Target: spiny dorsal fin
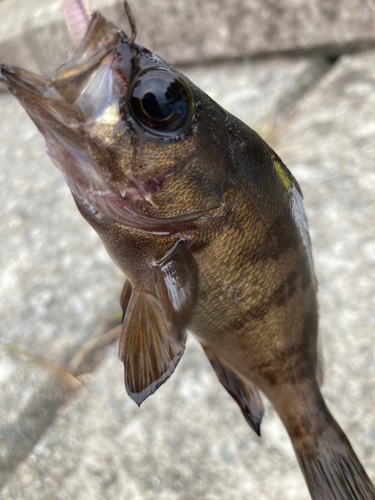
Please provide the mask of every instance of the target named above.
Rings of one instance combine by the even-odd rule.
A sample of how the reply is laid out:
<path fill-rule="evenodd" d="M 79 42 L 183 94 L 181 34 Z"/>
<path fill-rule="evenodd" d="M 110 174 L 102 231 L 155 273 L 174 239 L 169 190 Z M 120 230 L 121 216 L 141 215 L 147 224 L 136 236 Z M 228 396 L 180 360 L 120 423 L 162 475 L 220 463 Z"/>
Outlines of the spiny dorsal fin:
<path fill-rule="evenodd" d="M 119 356 L 124 364 L 126 390 L 131 398 L 139 405 L 149 396 L 155 392 L 173 373 L 185 349 L 185 333 L 179 342 L 169 334 L 170 326 L 157 298 L 143 291 L 133 289 L 123 323 L 119 348 Z"/>
<path fill-rule="evenodd" d="M 234 399 L 240 407 L 243 414 L 246 420 L 255 432 L 260 436 L 260 426 L 264 411 L 262 400 L 258 390 L 251 382 L 244 380 L 209 347 L 203 344 L 203 348 L 221 383 L 228 392 Z"/>

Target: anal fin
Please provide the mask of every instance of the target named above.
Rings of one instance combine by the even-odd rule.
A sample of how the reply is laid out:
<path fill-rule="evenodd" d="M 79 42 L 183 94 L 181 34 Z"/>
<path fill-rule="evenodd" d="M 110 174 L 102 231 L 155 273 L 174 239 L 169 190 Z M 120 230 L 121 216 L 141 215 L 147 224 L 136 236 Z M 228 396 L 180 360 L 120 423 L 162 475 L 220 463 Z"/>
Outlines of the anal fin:
<path fill-rule="evenodd" d="M 259 437 L 260 435 L 260 426 L 264 411 L 262 400 L 258 389 L 250 382 L 241 377 L 223 360 L 208 346 L 203 345 L 203 348 L 221 383 L 228 392 L 238 404 L 246 420 Z"/>
<path fill-rule="evenodd" d="M 159 300 L 152 295 L 142 290 L 133 289 L 129 298 L 129 285 L 125 285 L 122 297 L 123 301 L 122 305 L 126 307 L 119 348 L 119 357 L 124 364 L 126 390 L 131 398 L 139 405 L 149 396 L 155 392 L 173 373 L 185 349 L 186 334 L 182 331 L 180 340 L 176 340 L 170 333 L 170 325 L 161 307 Z"/>

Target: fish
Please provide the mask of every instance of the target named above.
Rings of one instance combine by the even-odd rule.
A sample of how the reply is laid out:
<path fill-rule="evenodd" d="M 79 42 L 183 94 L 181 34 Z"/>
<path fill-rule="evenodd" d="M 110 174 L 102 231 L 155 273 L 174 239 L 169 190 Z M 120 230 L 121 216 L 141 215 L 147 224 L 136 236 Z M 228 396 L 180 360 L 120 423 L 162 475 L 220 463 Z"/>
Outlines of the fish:
<path fill-rule="evenodd" d="M 80 213 L 99 235 L 109 255 L 127 277 L 119 302 L 123 311 L 119 356 L 124 365 L 125 388 L 138 406 L 170 378 L 184 353 L 188 330 L 198 339 L 219 380 L 238 405 L 250 427 L 259 435 L 264 411 L 261 392 L 271 401 L 287 430 L 313 500 L 375 500 L 375 489 L 342 430 L 329 411 L 320 391 L 322 372 L 318 349 L 318 315 L 317 286 L 302 193 L 297 181 L 278 155 L 255 131 L 227 112 L 184 76 L 158 56 L 135 42 L 136 26 L 127 1 L 125 5 L 132 31 L 130 37 L 97 12 L 90 14 L 86 3 L 75 2 L 76 12 L 65 1 L 67 19 L 74 45 L 65 62 L 47 78 L 6 64 L 0 65 L 0 80 L 19 101 L 44 137 L 48 155 L 64 176 Z"/>

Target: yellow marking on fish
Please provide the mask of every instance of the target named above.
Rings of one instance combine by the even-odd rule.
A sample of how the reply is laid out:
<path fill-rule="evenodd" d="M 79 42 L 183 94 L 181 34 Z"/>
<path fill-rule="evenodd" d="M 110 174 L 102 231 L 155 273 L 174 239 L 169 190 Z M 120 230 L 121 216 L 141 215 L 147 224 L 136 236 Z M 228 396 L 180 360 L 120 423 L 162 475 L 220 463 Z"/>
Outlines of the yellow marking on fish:
<path fill-rule="evenodd" d="M 273 163 L 273 165 L 280 179 L 287 190 L 291 187 L 292 182 L 291 181 L 282 168 L 280 162 L 274 160 Z"/>

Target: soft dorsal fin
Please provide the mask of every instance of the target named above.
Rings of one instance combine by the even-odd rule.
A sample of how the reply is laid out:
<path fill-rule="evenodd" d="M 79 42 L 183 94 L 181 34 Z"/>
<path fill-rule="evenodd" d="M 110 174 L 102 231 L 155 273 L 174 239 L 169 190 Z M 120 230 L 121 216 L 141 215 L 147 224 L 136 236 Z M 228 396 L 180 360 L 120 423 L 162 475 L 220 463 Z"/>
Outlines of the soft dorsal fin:
<path fill-rule="evenodd" d="M 203 345 L 203 348 L 221 383 L 228 392 L 234 399 L 240 407 L 243 414 L 246 420 L 255 432 L 260 436 L 260 426 L 264 411 L 262 400 L 258 389 L 250 382 L 243 379 L 223 360 L 208 346 Z"/>
<path fill-rule="evenodd" d="M 153 269 L 156 290 L 155 295 L 137 287 L 133 288 L 129 281 L 125 283 L 121 297 L 121 304 L 124 314 L 119 351 L 119 356 L 124 364 L 126 389 L 131 398 L 139 405 L 172 375 L 185 349 L 186 334 L 185 329 L 191 317 L 196 301 L 198 293 L 198 266 L 188 250 L 186 240 L 180 240 L 173 246 L 159 262 L 154 262 Z"/>

